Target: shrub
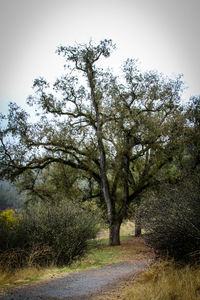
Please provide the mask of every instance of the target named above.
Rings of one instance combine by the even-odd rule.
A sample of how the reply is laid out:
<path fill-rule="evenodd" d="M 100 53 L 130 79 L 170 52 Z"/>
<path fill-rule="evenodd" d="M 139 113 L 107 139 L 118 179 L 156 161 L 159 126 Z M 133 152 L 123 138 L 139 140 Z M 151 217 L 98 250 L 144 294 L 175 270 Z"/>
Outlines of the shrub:
<path fill-rule="evenodd" d="M 0 215 L 0 251 L 3 251 L 13 247 L 13 243 L 14 233 L 19 223 L 19 220 L 20 218 L 16 216 L 14 210 L 10 209 L 8 209 L 6 210 L 1 212 Z"/>
<path fill-rule="evenodd" d="M 7 230 L 8 235 L 6 247 L 1 244 L 1 248 L 0 261 L 3 266 L 6 261 L 6 256 L 9 260 L 10 267 L 16 267 L 33 264 L 36 265 L 47 265 L 52 263 L 52 262 L 58 265 L 69 264 L 74 260 L 79 258 L 84 255 L 88 245 L 88 240 L 94 238 L 99 230 L 98 225 L 98 218 L 95 213 L 82 208 L 76 204 L 70 204 L 62 201 L 58 204 L 54 205 L 45 204 L 41 203 L 37 205 L 31 206 L 22 214 L 19 222 L 13 228 L 5 227 L 4 234 Z M 0 241 L 3 234 L 1 231 Z"/>
<path fill-rule="evenodd" d="M 143 219 L 143 225 L 149 234 L 146 237 L 147 241 L 152 247 L 160 252 L 167 254 L 177 259 L 190 259 L 190 254 L 196 252 L 200 257 L 200 192 L 199 177 L 185 180 L 179 185 L 164 185 L 157 195 L 152 195 L 148 200 L 144 202 L 141 208 L 141 211 Z"/>
<path fill-rule="evenodd" d="M 0 214 L 0 218 L 1 226 L 5 226 L 9 228 L 13 227 L 16 223 L 17 221 L 17 217 L 16 219 L 14 210 L 10 209 L 8 209 L 6 210 L 1 212 Z"/>

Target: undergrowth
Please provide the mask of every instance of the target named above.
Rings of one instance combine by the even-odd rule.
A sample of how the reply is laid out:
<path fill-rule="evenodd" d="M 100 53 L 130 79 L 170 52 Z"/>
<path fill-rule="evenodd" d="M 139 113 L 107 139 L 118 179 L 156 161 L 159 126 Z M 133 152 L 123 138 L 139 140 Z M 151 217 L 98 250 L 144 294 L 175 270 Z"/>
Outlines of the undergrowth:
<path fill-rule="evenodd" d="M 121 242 L 122 240 L 122 245 L 114 247 L 108 246 L 108 238 L 95 239 L 89 240 L 88 246 L 89 253 L 87 254 L 81 259 L 74 262 L 69 266 L 58 267 L 52 264 L 48 267 L 40 267 L 30 266 L 9 271 L 0 269 L 0 287 L 8 286 L 19 285 L 23 283 L 29 283 L 35 281 L 42 280 L 46 280 L 52 278 L 57 277 L 65 273 L 97 267 L 130 259 L 133 255 L 137 255 L 141 253 L 145 253 L 145 251 L 150 251 L 138 239 L 130 238 L 130 234 L 132 230 L 130 222 L 122 225 L 123 230 L 122 231 L 125 235 L 120 237 Z M 126 246 L 127 240 L 134 244 L 128 247 Z M 108 232 L 105 232 L 105 236 L 108 237 Z"/>
<path fill-rule="evenodd" d="M 124 296 L 119 299 L 134 300 L 139 300 L 143 299 L 148 300 L 200 300 L 200 266 L 197 265 L 195 266 L 186 265 L 181 267 L 177 267 L 174 262 L 169 262 L 163 261 L 150 268 L 145 272 L 141 275 L 136 284 L 134 282 L 134 286 L 128 288 Z"/>
<path fill-rule="evenodd" d="M 47 279 L 52 278 L 61 274 L 81 270 L 102 266 L 107 264 L 116 263 L 123 260 L 126 260 L 131 253 L 131 249 L 125 249 L 121 246 L 112 247 L 108 246 L 108 239 L 102 239 L 98 240 L 91 240 L 89 244 L 89 253 L 85 255 L 82 259 L 74 262 L 69 266 L 58 267 L 54 265 L 47 267 L 28 267 L 10 271 L 6 270 L 0 270 L 0 287 L 6 286 L 19 285 L 17 284 L 28 283 L 34 281 Z M 129 237 L 121 237 L 122 242 Z"/>
<path fill-rule="evenodd" d="M 26 267 L 48 267 L 53 263 L 58 266 L 69 265 L 75 261 L 83 257 L 88 250 L 88 241 L 96 236 L 99 230 L 99 221 L 98 214 L 92 211 L 84 209 L 77 204 L 68 203 L 64 200 L 53 204 L 45 203 L 39 203 L 36 205 L 31 205 L 19 215 L 15 215 L 14 211 L 10 210 L 0 213 L 0 268 L 3 269 L 13 270 Z"/>

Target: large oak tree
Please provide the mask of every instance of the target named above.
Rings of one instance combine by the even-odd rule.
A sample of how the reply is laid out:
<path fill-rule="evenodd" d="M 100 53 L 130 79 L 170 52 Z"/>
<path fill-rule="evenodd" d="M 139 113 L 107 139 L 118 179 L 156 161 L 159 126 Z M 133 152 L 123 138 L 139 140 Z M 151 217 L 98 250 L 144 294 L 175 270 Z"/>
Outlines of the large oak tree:
<path fill-rule="evenodd" d="M 100 66 L 101 60 L 110 56 L 111 52 L 114 47 L 111 40 L 105 40 L 96 45 L 91 42 L 86 45 L 77 45 L 68 47 L 60 46 L 57 51 L 59 55 L 63 55 L 66 61 L 66 73 L 51 86 L 44 78 L 35 79 L 34 83 L 35 95 L 28 97 L 28 103 L 38 108 L 41 119 L 34 124 L 29 124 L 27 113 L 19 108 L 16 104 L 10 104 L 7 127 L 1 130 L 1 160 L 0 171 L 2 177 L 15 178 L 27 170 L 42 169 L 53 163 L 59 163 L 84 172 L 95 182 L 99 192 L 98 198 L 103 209 L 105 209 L 110 231 L 109 245 L 116 245 L 120 243 L 119 233 L 121 224 L 127 213 L 127 209 L 132 202 L 137 200 L 144 191 L 156 182 L 163 167 L 170 162 L 181 144 L 180 137 L 181 131 L 184 121 L 179 110 L 180 93 L 182 86 L 181 77 L 170 79 L 154 71 L 140 72 L 135 61 L 130 59 L 124 63 L 121 77 L 114 76 L 110 70 L 103 70 Z M 3 115 L 1 119 L 7 119 Z M 55 116 L 50 118 L 48 115 Z"/>

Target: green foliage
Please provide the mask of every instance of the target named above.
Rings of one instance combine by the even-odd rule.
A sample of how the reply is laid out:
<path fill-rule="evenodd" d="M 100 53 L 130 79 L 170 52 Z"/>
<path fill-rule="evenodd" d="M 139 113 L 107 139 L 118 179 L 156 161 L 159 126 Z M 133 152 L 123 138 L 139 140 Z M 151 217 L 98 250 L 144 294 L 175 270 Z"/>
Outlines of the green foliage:
<path fill-rule="evenodd" d="M 189 151 L 190 157 L 190 165 L 191 163 L 193 168 L 195 168 L 198 164 L 199 166 L 200 158 L 200 96 L 195 96 L 191 98 L 185 115 L 189 122 L 187 133 L 188 153 Z"/>
<path fill-rule="evenodd" d="M 14 210 L 10 209 L 8 210 L 2 211 L 0 214 L 0 251 L 6 251 L 9 247 L 13 247 L 15 242 L 14 243 L 15 237 L 15 232 L 16 232 L 19 225 L 20 219 L 20 215 L 17 217 L 15 214 Z"/>
<path fill-rule="evenodd" d="M 6 210 L 1 212 L 0 215 L 0 220 L 1 226 L 7 227 L 12 229 L 17 223 L 18 221 L 16 217 L 15 218 L 15 214 L 14 210 L 10 209 L 8 209 Z"/>
<path fill-rule="evenodd" d="M 98 224 L 99 220 L 95 212 L 80 208 L 77 204 L 70 204 L 62 201 L 58 204 L 52 205 L 41 203 L 37 205 L 31 206 L 20 216 L 19 222 L 15 223 L 15 226 L 6 226 L 0 230 L 0 252 L 1 250 L 0 261 L 2 265 L 9 259 L 10 267 L 17 267 L 29 264 L 44 265 L 54 263 L 58 265 L 68 264 L 84 255 L 88 245 L 88 240 L 94 238 L 99 229 Z M 5 234 L 5 230 L 8 233 L 6 243 L 4 242 L 2 238 Z"/>
<path fill-rule="evenodd" d="M 83 202 L 88 200 L 90 203 L 95 187 L 92 179 L 87 177 L 86 174 L 79 170 L 57 163 L 55 163 L 42 170 L 28 170 L 19 177 L 16 185 L 24 196 L 26 204 L 30 202 L 35 203 L 41 200 L 45 202 L 52 203 L 59 203 L 62 199 L 66 199 L 69 201 Z"/>

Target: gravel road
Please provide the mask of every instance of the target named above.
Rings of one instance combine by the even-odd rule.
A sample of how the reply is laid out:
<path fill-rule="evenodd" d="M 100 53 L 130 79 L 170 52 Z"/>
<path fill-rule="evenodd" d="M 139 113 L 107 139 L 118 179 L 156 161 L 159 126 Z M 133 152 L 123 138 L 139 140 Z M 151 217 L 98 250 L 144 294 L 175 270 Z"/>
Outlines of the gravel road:
<path fill-rule="evenodd" d="M 87 300 L 102 292 L 106 291 L 127 278 L 131 276 L 139 273 L 145 269 L 149 263 L 149 259 L 142 260 L 133 262 L 129 261 L 112 264 L 99 268 L 76 272 L 65 275 L 61 278 L 54 279 L 43 282 L 32 284 L 24 287 L 8 289 L 4 296 L 0 297 L 1 300 L 83 300 L 81 299 Z"/>

